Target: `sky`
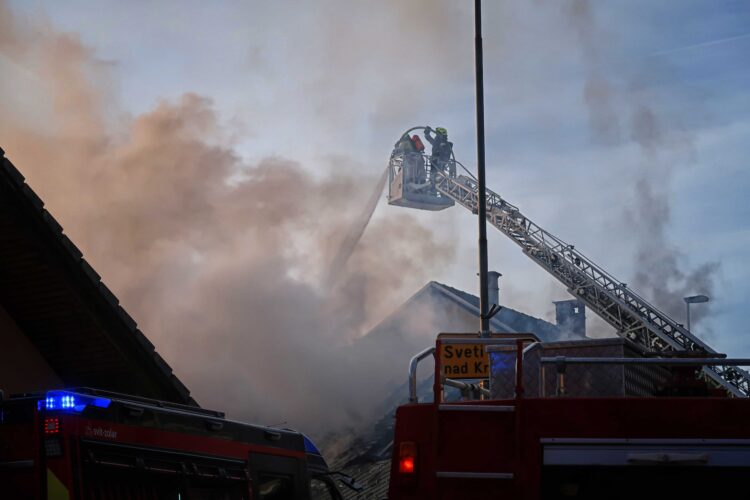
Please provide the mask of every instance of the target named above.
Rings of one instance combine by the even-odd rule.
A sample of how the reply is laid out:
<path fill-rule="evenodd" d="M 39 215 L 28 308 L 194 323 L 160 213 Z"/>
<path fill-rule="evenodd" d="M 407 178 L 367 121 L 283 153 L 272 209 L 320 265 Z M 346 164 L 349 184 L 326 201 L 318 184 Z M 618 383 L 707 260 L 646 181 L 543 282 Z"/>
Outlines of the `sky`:
<path fill-rule="evenodd" d="M 211 402 L 210 364 L 193 365 L 202 348 L 218 364 L 253 377 L 268 373 L 292 386 L 300 377 L 243 367 L 244 355 L 259 366 L 273 353 L 283 365 L 295 356 L 316 356 L 304 372 L 332 385 L 353 367 L 345 364 L 322 375 L 334 358 L 317 352 L 323 344 L 337 348 L 350 343 L 431 279 L 471 292 L 476 292 L 476 219 L 459 207 L 432 214 L 388 206 L 384 195 L 337 292 L 324 291 L 323 272 L 348 224 L 357 219 L 401 132 L 415 124 L 447 127 L 457 158 L 472 169 L 476 158 L 471 1 L 342 1 L 151 2 L 8 0 L 0 3 L 0 66 L 0 144 L 173 367 L 200 400 Z M 740 0 L 485 1 L 484 20 L 487 164 L 488 185 L 546 229 L 570 243 L 657 306 L 684 322 L 683 296 L 706 293 L 712 302 L 693 306 L 693 330 L 717 350 L 736 357 L 750 356 L 746 311 L 750 298 L 750 219 L 748 147 L 750 128 L 750 4 Z M 507 306 L 553 321 L 552 301 L 568 298 L 565 289 L 520 253 L 519 248 L 489 227 L 489 268 L 502 272 L 500 299 Z M 234 408 L 240 416 L 256 417 L 248 408 L 263 392 L 252 393 Z M 589 332 L 603 337 L 614 333 L 589 313 Z M 282 321 L 263 316 L 281 303 L 295 311 Z M 299 408 L 290 402 L 258 415 L 270 419 Z M 277 331 L 318 331 L 305 341 Z M 333 323 L 319 311 L 344 317 Z M 323 409 L 313 418 L 329 418 Z"/>

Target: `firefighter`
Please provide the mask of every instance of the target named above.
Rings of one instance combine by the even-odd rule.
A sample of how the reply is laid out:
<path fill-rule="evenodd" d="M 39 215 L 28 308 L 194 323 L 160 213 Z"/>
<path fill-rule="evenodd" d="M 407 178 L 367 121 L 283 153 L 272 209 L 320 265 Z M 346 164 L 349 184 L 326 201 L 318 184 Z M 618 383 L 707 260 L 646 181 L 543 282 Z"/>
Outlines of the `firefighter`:
<path fill-rule="evenodd" d="M 414 170 L 414 178 L 417 185 L 426 183 L 427 175 L 423 154 L 425 147 L 418 135 L 414 134 L 411 138 L 411 142 L 414 148 L 414 154 L 412 154 Z"/>
<path fill-rule="evenodd" d="M 420 185 L 426 182 L 426 175 L 425 162 L 422 153 L 424 146 L 417 136 L 410 137 L 408 134 L 404 134 L 395 145 L 396 150 L 402 154 L 404 161 L 403 165 L 404 169 L 404 180 L 413 185 Z"/>
<path fill-rule="evenodd" d="M 397 142 L 394 146 L 396 150 L 402 153 L 408 153 L 416 151 L 416 147 L 412 140 L 408 134 L 404 134 Z"/>
<path fill-rule="evenodd" d="M 425 128 L 424 136 L 432 146 L 432 165 L 433 169 L 443 171 L 448 167 L 451 176 L 455 176 L 455 168 L 451 159 L 453 143 L 448 140 L 447 130 L 441 126 L 434 129 L 435 135 L 431 136 L 433 130 L 429 126 Z"/>

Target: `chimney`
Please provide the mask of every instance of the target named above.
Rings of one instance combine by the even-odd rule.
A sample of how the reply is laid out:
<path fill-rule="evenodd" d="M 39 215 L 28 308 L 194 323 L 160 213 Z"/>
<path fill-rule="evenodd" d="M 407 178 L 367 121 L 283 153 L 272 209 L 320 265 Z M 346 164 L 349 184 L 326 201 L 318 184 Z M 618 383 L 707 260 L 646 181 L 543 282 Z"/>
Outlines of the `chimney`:
<path fill-rule="evenodd" d="M 560 301 L 554 302 L 556 309 L 556 323 L 563 336 L 570 336 L 582 339 L 586 337 L 585 306 L 582 301 L 575 299 Z"/>
<path fill-rule="evenodd" d="M 494 271 L 489 271 L 488 274 L 488 296 L 489 308 L 494 304 L 499 305 L 499 279 L 502 275 L 501 273 Z"/>

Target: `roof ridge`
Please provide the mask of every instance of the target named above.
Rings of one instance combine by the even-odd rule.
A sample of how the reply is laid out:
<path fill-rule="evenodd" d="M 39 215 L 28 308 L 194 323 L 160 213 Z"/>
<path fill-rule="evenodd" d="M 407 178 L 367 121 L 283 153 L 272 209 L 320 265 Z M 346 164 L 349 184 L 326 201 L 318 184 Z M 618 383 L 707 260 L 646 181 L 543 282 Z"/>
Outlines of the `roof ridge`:
<path fill-rule="evenodd" d="M 545 320 L 505 305 L 499 304 L 503 308 L 500 310 L 506 310 L 514 313 L 519 315 L 526 319 L 537 321 L 550 326 L 551 327 L 557 327 L 557 325 Z M 438 282 L 433 282 L 445 288 L 449 291 L 453 292 L 460 296 L 463 295 L 469 296 L 478 301 L 480 299 L 475 295 L 461 290 L 446 284 Z"/>
<path fill-rule="evenodd" d="M 97 295 L 106 303 L 125 329 L 132 335 L 136 346 L 143 351 L 153 363 L 153 367 L 160 371 L 168 380 L 169 385 L 184 402 L 198 406 L 187 387 L 175 376 L 172 369 L 138 327 L 137 323 L 123 307 L 116 296 L 101 279 L 101 277 L 83 257 L 83 253 L 64 232 L 63 228 L 50 212 L 44 208 L 44 201 L 35 193 L 22 174 L 5 155 L 5 151 L 0 146 L 0 175 L 4 176 L 7 184 L 20 195 L 19 198 L 25 202 L 26 207 L 31 209 L 40 222 L 39 226 L 56 240 L 64 251 L 56 252 L 73 264 L 72 268 L 84 278 L 83 282 L 88 283 L 95 288 Z"/>

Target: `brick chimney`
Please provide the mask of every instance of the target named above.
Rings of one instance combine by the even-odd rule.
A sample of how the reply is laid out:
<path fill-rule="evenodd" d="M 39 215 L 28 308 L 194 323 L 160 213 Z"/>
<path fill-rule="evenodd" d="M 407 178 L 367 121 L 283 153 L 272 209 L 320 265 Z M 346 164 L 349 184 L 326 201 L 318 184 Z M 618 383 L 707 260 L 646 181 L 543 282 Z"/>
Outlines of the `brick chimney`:
<path fill-rule="evenodd" d="M 582 301 L 575 299 L 560 301 L 554 302 L 556 309 L 556 321 L 557 325 L 562 331 L 564 335 L 578 337 L 582 338 L 586 337 L 585 306 Z"/>

